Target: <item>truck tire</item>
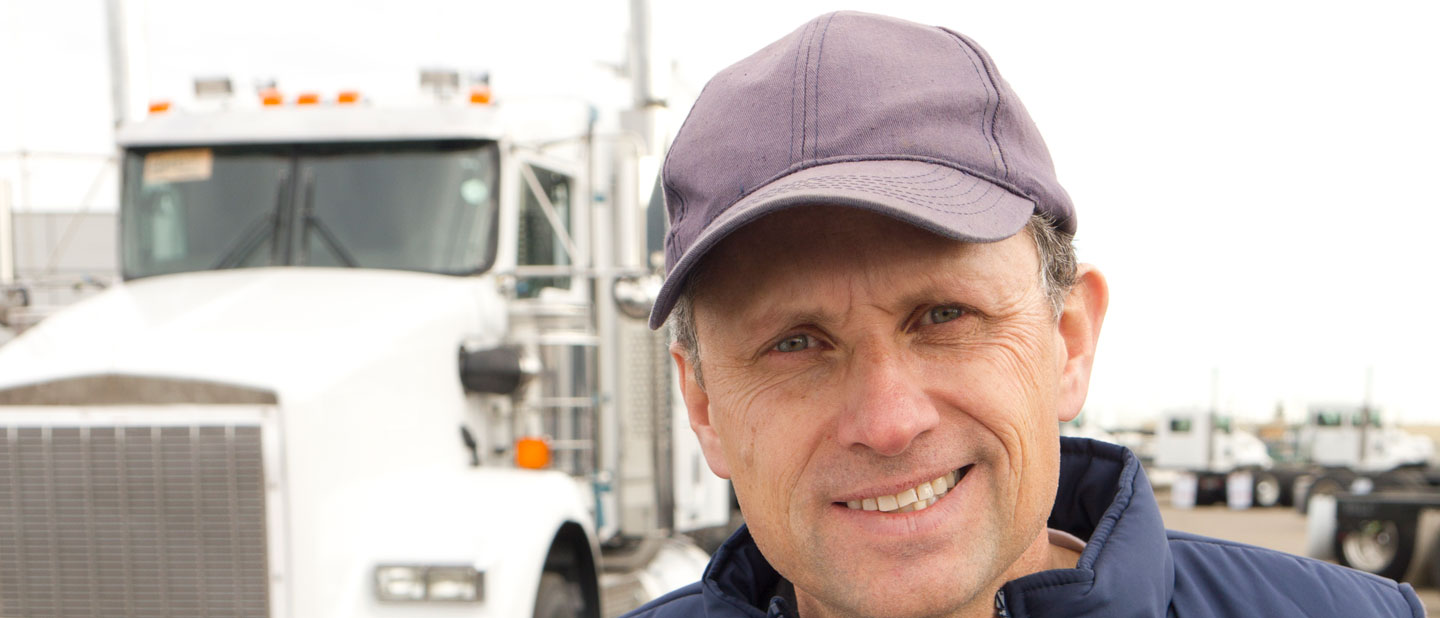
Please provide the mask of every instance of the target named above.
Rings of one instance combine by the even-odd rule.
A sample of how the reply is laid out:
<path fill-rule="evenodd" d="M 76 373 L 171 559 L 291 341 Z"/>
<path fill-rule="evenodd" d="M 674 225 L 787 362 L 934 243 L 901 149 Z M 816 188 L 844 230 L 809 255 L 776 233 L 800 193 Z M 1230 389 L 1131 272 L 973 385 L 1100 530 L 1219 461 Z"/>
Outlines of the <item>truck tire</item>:
<path fill-rule="evenodd" d="M 1372 519 L 1354 519 L 1341 517 L 1337 524 L 1335 542 L 1335 554 L 1342 565 L 1399 581 L 1409 568 L 1416 542 L 1416 520 Z"/>
<path fill-rule="evenodd" d="M 1307 513 L 1307 501 L 1310 485 L 1315 481 L 1315 476 L 1310 473 L 1300 473 L 1293 478 L 1291 484 L 1291 506 L 1295 508 L 1297 512 L 1303 515 Z"/>
<path fill-rule="evenodd" d="M 1277 476 L 1280 488 L 1280 492 L 1278 506 L 1290 507 L 1294 506 L 1295 497 L 1294 491 L 1297 478 L 1303 474 L 1303 470 L 1287 467 L 1278 467 L 1267 471 Z"/>
<path fill-rule="evenodd" d="M 542 574 L 538 588 L 533 618 L 575 618 L 584 615 L 584 602 L 579 585 L 566 579 L 561 574 L 548 571 Z"/>
<path fill-rule="evenodd" d="M 1440 585 L 1440 536 L 1437 536 L 1430 552 L 1429 559 L 1429 571 L 1420 575 L 1422 577 L 1428 577 L 1428 584 L 1432 586 Z M 1417 587 L 1427 582 L 1413 582 Z"/>
<path fill-rule="evenodd" d="M 1255 470 L 1253 474 L 1252 497 L 1254 506 L 1261 507 L 1274 507 L 1281 503 L 1283 493 L 1281 479 L 1274 473 L 1262 470 Z"/>
<path fill-rule="evenodd" d="M 1195 506 L 1205 506 L 1219 503 L 1222 504 L 1226 502 L 1226 475 L 1208 472 L 1197 472 Z"/>
<path fill-rule="evenodd" d="M 1298 511 L 1303 514 L 1307 514 L 1310 498 L 1316 495 L 1334 495 L 1348 491 L 1348 487 L 1353 479 L 1334 474 L 1325 474 L 1315 479 L 1303 496 L 1296 495 Z"/>

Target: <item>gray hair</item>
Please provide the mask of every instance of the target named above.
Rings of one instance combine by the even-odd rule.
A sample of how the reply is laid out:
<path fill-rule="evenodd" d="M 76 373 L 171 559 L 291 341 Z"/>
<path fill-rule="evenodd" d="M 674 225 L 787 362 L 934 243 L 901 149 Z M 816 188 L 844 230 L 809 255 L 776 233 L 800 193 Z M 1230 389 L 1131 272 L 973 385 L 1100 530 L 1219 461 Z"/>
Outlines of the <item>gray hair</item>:
<path fill-rule="evenodd" d="M 1040 263 L 1038 277 L 1051 309 L 1052 319 L 1058 320 L 1063 310 L 1066 297 L 1076 281 L 1078 265 L 1072 235 L 1057 228 L 1053 219 L 1047 215 L 1038 213 L 1032 215 L 1025 227 L 1036 247 Z M 693 302 L 698 282 L 705 278 L 707 264 L 703 262 L 693 271 L 674 304 L 669 320 L 673 340 L 684 352 L 695 373 L 697 383 L 704 389 L 699 357 L 699 347 L 693 310 Z"/>

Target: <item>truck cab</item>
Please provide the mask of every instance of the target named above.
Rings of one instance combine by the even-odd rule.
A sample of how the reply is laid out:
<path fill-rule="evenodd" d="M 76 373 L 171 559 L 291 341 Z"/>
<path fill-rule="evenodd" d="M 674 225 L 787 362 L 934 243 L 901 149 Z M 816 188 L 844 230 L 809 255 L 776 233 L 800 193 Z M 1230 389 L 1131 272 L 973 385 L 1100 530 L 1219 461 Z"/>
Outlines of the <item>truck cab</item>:
<path fill-rule="evenodd" d="M 1280 484 L 1269 470 L 1273 463 L 1263 443 L 1253 434 L 1233 428 L 1231 417 L 1208 411 L 1186 410 L 1173 410 L 1163 413 L 1156 429 L 1154 466 L 1179 472 L 1172 488 L 1172 499 L 1177 506 L 1185 507 L 1222 501 L 1235 508 L 1247 508 L 1253 504 L 1270 507 L 1279 501 Z"/>
<path fill-rule="evenodd" d="M 332 101 L 160 113 L 121 130 L 121 267 L 125 282 L 48 319 L 0 349 L 0 519 L 11 522 L 0 535 L 0 575 L 0 599 L 23 614 L 80 615 L 97 607 L 123 608 L 126 615 L 209 612 L 240 616 L 601 615 L 606 554 L 626 568 L 607 577 L 626 591 L 603 609 L 613 614 L 696 577 L 706 557 L 677 534 L 730 524 L 729 485 L 709 474 L 683 418 L 664 336 L 644 326 L 651 278 L 635 147 L 596 136 L 605 119 L 591 107 L 490 104 L 488 97 L 385 110 L 342 96 Z M 687 567 L 655 570 L 651 557 Z"/>
<path fill-rule="evenodd" d="M 1377 473 L 1408 465 L 1425 465 L 1433 453 L 1433 442 L 1422 436 L 1415 436 L 1383 423 L 1381 412 L 1368 406 L 1332 404 L 1311 406 L 1308 412 L 1308 421 L 1302 428 L 1300 436 L 1301 448 L 1311 462 L 1321 466 L 1343 468 L 1353 471 Z"/>

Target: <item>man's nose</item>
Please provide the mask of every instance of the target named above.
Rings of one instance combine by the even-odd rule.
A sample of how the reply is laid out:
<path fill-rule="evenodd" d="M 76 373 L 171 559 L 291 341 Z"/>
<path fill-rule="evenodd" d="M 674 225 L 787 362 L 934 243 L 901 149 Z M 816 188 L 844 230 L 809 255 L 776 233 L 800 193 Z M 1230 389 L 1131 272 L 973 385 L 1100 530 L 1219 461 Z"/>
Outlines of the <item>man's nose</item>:
<path fill-rule="evenodd" d="M 928 396 L 919 378 L 903 360 L 891 350 L 856 354 L 846 385 L 840 386 L 846 390 L 845 409 L 839 424 L 837 436 L 844 446 L 861 445 L 883 456 L 894 456 L 903 453 L 917 436 L 936 427 L 939 421 L 939 413 Z"/>

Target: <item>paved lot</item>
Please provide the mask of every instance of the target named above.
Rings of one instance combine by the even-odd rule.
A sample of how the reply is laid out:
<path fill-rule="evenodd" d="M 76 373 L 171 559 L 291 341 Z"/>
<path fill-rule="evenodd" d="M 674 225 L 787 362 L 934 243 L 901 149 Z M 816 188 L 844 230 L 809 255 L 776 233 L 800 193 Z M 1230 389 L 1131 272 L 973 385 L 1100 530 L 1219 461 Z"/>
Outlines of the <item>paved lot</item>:
<path fill-rule="evenodd" d="M 1306 519 L 1291 508 L 1254 509 L 1243 511 L 1234 511 L 1222 506 L 1201 507 L 1188 510 L 1170 508 L 1166 495 L 1160 497 L 1163 518 L 1168 528 L 1237 541 L 1301 555 L 1306 553 Z M 1417 592 L 1430 615 L 1440 617 L 1440 590 L 1433 588 L 1419 588 Z"/>

